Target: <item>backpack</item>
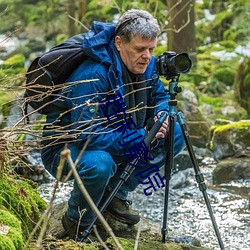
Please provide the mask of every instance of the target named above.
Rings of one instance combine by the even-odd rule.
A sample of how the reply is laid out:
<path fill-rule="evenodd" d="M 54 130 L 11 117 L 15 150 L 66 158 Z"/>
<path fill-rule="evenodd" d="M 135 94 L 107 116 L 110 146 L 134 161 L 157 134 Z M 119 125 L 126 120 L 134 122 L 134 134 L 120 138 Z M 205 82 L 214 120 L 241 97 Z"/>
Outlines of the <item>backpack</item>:
<path fill-rule="evenodd" d="M 29 67 L 26 73 L 26 86 L 24 95 L 25 105 L 25 113 L 27 116 L 28 108 L 29 104 L 33 109 L 41 114 L 47 114 L 51 110 L 51 106 L 56 97 L 60 98 L 58 93 L 62 88 L 65 84 L 66 79 L 70 76 L 73 71 L 81 64 L 86 57 L 82 43 L 84 39 L 85 34 L 79 34 L 72 37 L 65 41 L 61 44 L 51 49 L 47 52 L 40 56 L 34 59 L 34 60 Z"/>

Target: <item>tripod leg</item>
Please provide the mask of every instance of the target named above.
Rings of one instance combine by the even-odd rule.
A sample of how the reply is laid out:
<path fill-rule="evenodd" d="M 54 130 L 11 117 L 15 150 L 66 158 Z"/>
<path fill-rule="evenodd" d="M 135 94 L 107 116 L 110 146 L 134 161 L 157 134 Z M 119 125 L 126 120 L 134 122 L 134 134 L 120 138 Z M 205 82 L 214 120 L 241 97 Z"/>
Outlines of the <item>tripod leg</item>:
<path fill-rule="evenodd" d="M 165 178 L 166 182 L 165 187 L 164 206 L 163 220 L 162 233 L 162 242 L 165 243 L 166 241 L 166 236 L 168 231 L 167 224 L 168 209 L 169 191 L 169 186 L 172 173 L 172 171 L 174 163 L 174 124 L 175 120 L 174 116 L 170 114 L 169 117 L 169 131 L 166 140 L 166 144 L 167 152 L 165 166 Z"/>
<path fill-rule="evenodd" d="M 203 175 L 200 170 L 198 164 L 197 160 L 194 153 L 190 140 L 188 131 L 187 130 L 183 114 L 180 112 L 178 112 L 177 115 L 178 120 L 181 127 L 186 144 L 189 155 L 194 168 L 196 180 L 199 186 L 199 188 L 202 193 L 208 210 L 213 226 L 215 232 L 220 246 L 221 250 L 224 250 L 225 248 L 222 241 L 218 227 L 213 213 L 212 209 L 206 190 L 206 184 L 205 184 Z"/>

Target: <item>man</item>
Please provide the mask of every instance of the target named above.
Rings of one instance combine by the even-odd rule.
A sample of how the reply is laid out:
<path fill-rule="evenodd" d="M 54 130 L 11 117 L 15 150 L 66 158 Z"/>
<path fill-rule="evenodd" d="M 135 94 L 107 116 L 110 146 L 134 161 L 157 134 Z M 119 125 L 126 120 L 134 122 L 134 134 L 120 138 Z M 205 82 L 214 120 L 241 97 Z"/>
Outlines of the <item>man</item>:
<path fill-rule="evenodd" d="M 139 10 L 130 10 L 123 14 L 116 25 L 109 23 L 94 22 L 91 30 L 87 33 L 83 42 L 87 57 L 68 79 L 68 87 L 61 93 L 62 97 L 55 101 L 53 110 L 47 117 L 47 124 L 44 129 L 44 148 L 42 152 L 42 159 L 47 170 L 55 177 L 61 153 L 66 143 L 71 152 L 72 159 L 77 162 L 77 171 L 85 186 L 96 205 L 100 204 L 101 200 L 106 198 L 116 185 L 122 172 L 133 156 L 129 153 L 133 147 L 143 142 L 146 134 L 145 126 L 149 118 L 153 117 L 156 121 L 162 111 L 168 111 L 169 94 L 165 91 L 157 73 L 153 53 L 157 43 L 157 37 L 160 31 L 157 21 L 152 15 L 145 11 Z M 149 155 L 144 154 L 144 165 L 137 168 L 120 189 L 106 210 L 110 214 L 118 220 L 131 225 L 138 223 L 140 219 L 139 215 L 128 206 L 132 203 L 127 200 L 128 193 L 132 191 L 149 176 L 139 174 L 142 170 L 149 167 L 156 167 L 156 161 L 162 152 L 165 157 L 164 138 L 168 128 L 167 118 L 156 136 Z M 68 210 L 62 220 L 63 225 L 70 238 L 81 237 L 81 233 L 93 220 L 94 215 L 75 182 L 68 204 Z M 184 142 L 179 125 L 175 124 L 175 155 L 184 149 Z M 63 171 L 63 177 L 68 174 L 70 168 L 66 162 Z M 157 165 L 159 167 L 164 166 L 164 157 L 160 158 Z M 80 219 L 80 233 L 76 230 Z M 85 151 L 81 154 L 82 149 L 86 146 Z M 83 217 L 80 213 L 85 210 Z M 84 82 L 79 82 L 83 80 L 91 80 Z"/>

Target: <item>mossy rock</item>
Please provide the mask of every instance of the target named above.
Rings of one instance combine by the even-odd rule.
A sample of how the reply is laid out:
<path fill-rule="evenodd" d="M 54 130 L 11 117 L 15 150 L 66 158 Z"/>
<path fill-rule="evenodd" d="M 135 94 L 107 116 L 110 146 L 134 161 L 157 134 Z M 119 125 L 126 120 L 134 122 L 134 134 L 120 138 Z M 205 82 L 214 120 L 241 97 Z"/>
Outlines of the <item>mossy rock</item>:
<path fill-rule="evenodd" d="M 214 153 L 214 157 L 219 160 L 228 157 L 233 156 L 237 156 L 241 155 L 248 156 L 249 152 L 247 150 L 250 146 L 250 120 L 244 120 L 236 122 L 230 122 L 224 125 L 215 125 L 211 127 L 210 134 L 211 137 L 209 147 Z"/>
<path fill-rule="evenodd" d="M 24 238 L 23 240 L 21 224 L 17 217 L 12 214 L 8 211 L 3 209 L 0 209 L 0 249 L 9 250 L 17 250 L 21 249 L 24 243 Z"/>
<path fill-rule="evenodd" d="M 0 207 L 3 207 L 9 211 L 17 217 L 21 222 L 22 229 L 24 238 L 26 239 L 31 231 L 32 231 L 35 225 L 39 219 L 41 215 L 41 211 L 45 210 L 46 206 L 46 202 L 41 198 L 37 191 L 28 181 L 24 180 L 18 180 L 4 174 L 2 174 L 0 180 Z"/>
<path fill-rule="evenodd" d="M 171 242 L 162 243 L 161 241 L 151 240 L 144 239 L 144 240 L 139 241 L 138 246 L 138 250 L 153 250 L 151 249 L 158 250 L 208 250 L 208 248 L 200 247 L 188 244 Z M 132 250 L 134 249 L 135 241 L 134 239 L 130 239 L 118 238 L 118 239 L 124 250 Z M 109 238 L 106 242 L 111 244 L 114 245 L 114 243 L 113 239 Z M 115 248 L 110 248 L 113 249 Z"/>
<path fill-rule="evenodd" d="M 49 238 L 43 241 L 42 245 L 43 249 L 49 249 L 72 250 L 82 250 L 80 249 L 89 250 L 100 250 L 104 249 L 100 242 L 94 242 L 90 244 L 75 242 L 72 240 L 67 241 L 63 240 L 49 239 Z M 205 247 L 200 247 L 188 244 L 171 242 L 163 243 L 160 241 L 150 240 L 140 240 L 139 238 L 138 250 L 212 250 Z M 119 237 L 118 236 L 118 240 L 124 250 L 134 250 L 135 243 L 134 239 L 127 239 Z M 109 237 L 105 243 L 109 250 L 115 250 L 119 249 L 115 246 L 113 239 L 110 238 Z M 35 242 L 30 245 L 30 249 L 42 249 L 35 246 Z"/>
<path fill-rule="evenodd" d="M 209 120 L 213 123 L 218 119 L 225 119 L 225 116 L 228 120 L 233 121 L 237 121 L 245 119 L 248 119 L 249 115 L 248 117 L 247 111 L 238 104 L 235 99 L 232 92 L 228 91 L 225 92 L 225 93 L 219 96 L 211 96 L 206 94 L 200 93 L 199 98 L 200 107 L 203 113 L 206 117 Z"/>

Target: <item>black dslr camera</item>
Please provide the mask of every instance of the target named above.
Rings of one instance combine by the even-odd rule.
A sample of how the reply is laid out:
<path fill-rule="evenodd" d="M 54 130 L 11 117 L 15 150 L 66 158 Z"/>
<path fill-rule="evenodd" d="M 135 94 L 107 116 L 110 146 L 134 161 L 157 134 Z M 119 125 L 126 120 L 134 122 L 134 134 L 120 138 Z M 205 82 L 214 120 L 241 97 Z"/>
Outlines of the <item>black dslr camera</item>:
<path fill-rule="evenodd" d="M 165 52 L 157 58 L 156 65 L 157 73 L 162 76 L 165 76 L 166 79 L 169 80 L 180 75 L 182 73 L 187 73 L 190 69 L 192 65 L 192 62 L 190 58 L 187 53 L 184 53 L 176 54 L 176 52 L 170 51 L 166 52 Z"/>

